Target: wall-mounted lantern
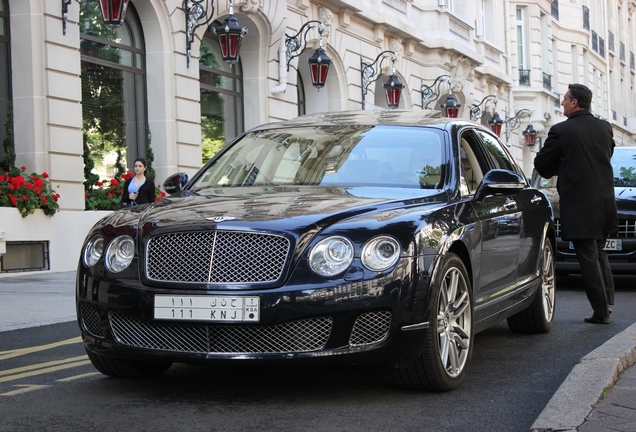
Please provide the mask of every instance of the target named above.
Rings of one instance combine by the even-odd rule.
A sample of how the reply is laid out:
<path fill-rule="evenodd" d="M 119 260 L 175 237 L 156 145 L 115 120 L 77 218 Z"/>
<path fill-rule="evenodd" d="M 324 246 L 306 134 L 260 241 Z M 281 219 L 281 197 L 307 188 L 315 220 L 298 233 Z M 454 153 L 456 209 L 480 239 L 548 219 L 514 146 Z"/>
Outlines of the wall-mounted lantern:
<path fill-rule="evenodd" d="M 530 119 L 532 114 L 532 111 L 528 109 L 521 109 L 513 116 L 508 116 L 508 113 L 506 109 L 506 118 L 504 121 L 506 128 L 505 133 L 506 141 L 506 145 L 510 147 L 509 141 L 510 135 L 513 130 L 517 129 L 520 125 L 519 121 L 521 117 L 526 116 Z M 523 133 L 526 144 L 530 147 L 535 146 L 537 132 L 536 131 L 530 122 L 526 128 Z"/>
<path fill-rule="evenodd" d="M 287 71 L 289 71 L 290 61 L 300 55 L 306 48 L 308 41 L 307 35 L 310 30 L 317 27 L 319 34 L 319 46 L 311 57 L 308 58 L 308 61 L 312 83 L 315 88 L 319 89 L 324 87 L 326 82 L 328 72 L 332 61 L 327 55 L 323 45 L 323 34 L 325 27 L 322 21 L 312 20 L 305 23 L 295 35 L 291 36 L 285 34 L 285 45 L 287 49 L 286 56 Z"/>
<path fill-rule="evenodd" d="M 452 93 L 452 84 L 453 78 L 449 75 L 441 75 L 436 78 L 431 86 L 428 86 L 422 83 L 421 87 L 422 103 L 422 109 L 427 109 L 430 102 L 437 100 L 441 93 L 441 83 L 448 83 L 449 87 L 449 91 L 447 96 L 445 102 L 440 105 L 443 111 L 443 116 L 450 118 L 457 118 L 459 113 L 459 109 L 461 106 L 455 97 Z"/>
<path fill-rule="evenodd" d="M 392 74 L 383 86 L 387 102 L 388 108 L 397 108 L 399 105 L 401 94 L 404 84 L 400 82 L 397 76 L 396 71 L 395 63 L 397 59 L 397 53 L 392 51 L 382 51 L 372 63 L 368 63 L 361 59 L 361 72 L 362 94 L 362 108 L 365 109 L 365 100 L 368 88 L 370 84 L 378 80 L 381 74 L 382 64 L 385 59 L 390 58 L 392 62 Z"/>
<path fill-rule="evenodd" d="M 230 0 L 229 9 L 229 15 L 221 26 L 212 29 L 216 35 L 217 35 L 223 61 L 231 65 L 238 62 L 242 41 L 248 30 L 244 27 L 240 27 L 233 11 L 233 2 Z"/>
<path fill-rule="evenodd" d="M 121 26 L 124 21 L 129 0 L 99 0 L 99 4 L 104 24 L 114 27 Z M 63 35 L 66 35 L 66 31 L 68 15 L 68 6 L 71 4 L 72 0 L 62 0 Z"/>

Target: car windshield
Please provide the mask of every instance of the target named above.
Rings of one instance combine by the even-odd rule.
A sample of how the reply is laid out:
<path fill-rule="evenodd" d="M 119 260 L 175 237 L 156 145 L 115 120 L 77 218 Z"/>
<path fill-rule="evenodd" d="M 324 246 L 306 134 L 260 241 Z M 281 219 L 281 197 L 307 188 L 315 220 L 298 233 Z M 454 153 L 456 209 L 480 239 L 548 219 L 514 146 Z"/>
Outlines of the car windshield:
<path fill-rule="evenodd" d="M 616 147 L 611 160 L 614 174 L 614 182 L 615 186 L 623 187 L 632 186 L 636 186 L 636 147 L 624 148 Z"/>
<path fill-rule="evenodd" d="M 443 131 L 431 128 L 395 126 L 352 126 L 339 126 L 304 127 L 258 131 L 248 134 L 210 164 L 194 184 L 194 188 L 246 186 L 289 185 L 351 186 L 367 185 L 393 187 L 408 187 L 429 189 L 440 188 L 442 181 Z"/>

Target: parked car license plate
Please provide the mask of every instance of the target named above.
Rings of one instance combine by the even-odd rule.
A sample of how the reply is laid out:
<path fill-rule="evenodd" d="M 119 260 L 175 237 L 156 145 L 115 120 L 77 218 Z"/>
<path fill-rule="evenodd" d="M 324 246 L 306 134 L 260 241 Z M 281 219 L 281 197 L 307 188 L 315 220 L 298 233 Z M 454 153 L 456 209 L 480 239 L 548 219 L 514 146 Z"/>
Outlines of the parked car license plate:
<path fill-rule="evenodd" d="M 194 320 L 224 322 L 258 322 L 260 318 L 260 298 L 256 296 L 247 297 L 241 296 L 189 296 L 155 295 L 154 315 L 155 319 L 182 320 Z"/>
<path fill-rule="evenodd" d="M 622 251 L 622 239 L 606 239 L 605 245 L 603 249 L 607 251 Z M 574 247 L 573 242 L 569 242 L 569 249 L 574 250 Z"/>

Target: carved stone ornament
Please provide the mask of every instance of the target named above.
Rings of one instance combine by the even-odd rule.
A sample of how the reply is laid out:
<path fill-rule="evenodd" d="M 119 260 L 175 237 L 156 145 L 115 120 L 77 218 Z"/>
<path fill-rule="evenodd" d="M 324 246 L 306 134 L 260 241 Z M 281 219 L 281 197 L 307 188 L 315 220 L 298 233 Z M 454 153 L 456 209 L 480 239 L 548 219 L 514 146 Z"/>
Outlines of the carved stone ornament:
<path fill-rule="evenodd" d="M 245 4 L 241 6 L 241 11 L 247 13 L 245 14 L 255 13 L 259 10 L 258 9 L 262 7 L 261 0 L 246 0 Z"/>
<path fill-rule="evenodd" d="M 321 5 L 318 9 L 318 20 L 324 23 L 325 29 L 323 33 L 323 37 L 328 40 L 330 33 L 334 16 L 333 12 L 329 9 Z"/>

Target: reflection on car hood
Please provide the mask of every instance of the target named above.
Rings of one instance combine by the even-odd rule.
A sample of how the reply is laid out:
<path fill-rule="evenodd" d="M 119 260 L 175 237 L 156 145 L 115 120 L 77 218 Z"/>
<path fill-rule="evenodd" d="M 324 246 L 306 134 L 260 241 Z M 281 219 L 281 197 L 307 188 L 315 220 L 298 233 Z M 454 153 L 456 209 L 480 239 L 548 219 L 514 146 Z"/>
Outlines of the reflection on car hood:
<path fill-rule="evenodd" d="M 630 187 L 615 187 L 615 192 L 616 198 L 617 208 L 619 212 L 631 212 L 636 213 L 636 188 Z"/>
<path fill-rule="evenodd" d="M 288 228 L 292 230 L 312 224 L 320 226 L 330 225 L 340 220 L 373 212 L 412 205 L 433 205 L 447 200 L 446 192 L 438 190 L 430 190 L 399 188 L 355 187 L 357 188 L 276 186 L 271 187 L 219 188 L 188 191 L 163 199 L 141 214 L 140 222 L 145 232 L 174 226 L 180 229 L 196 228 L 222 222 L 224 228 L 236 228 L 265 229 L 272 228 L 272 222 L 285 220 Z"/>

